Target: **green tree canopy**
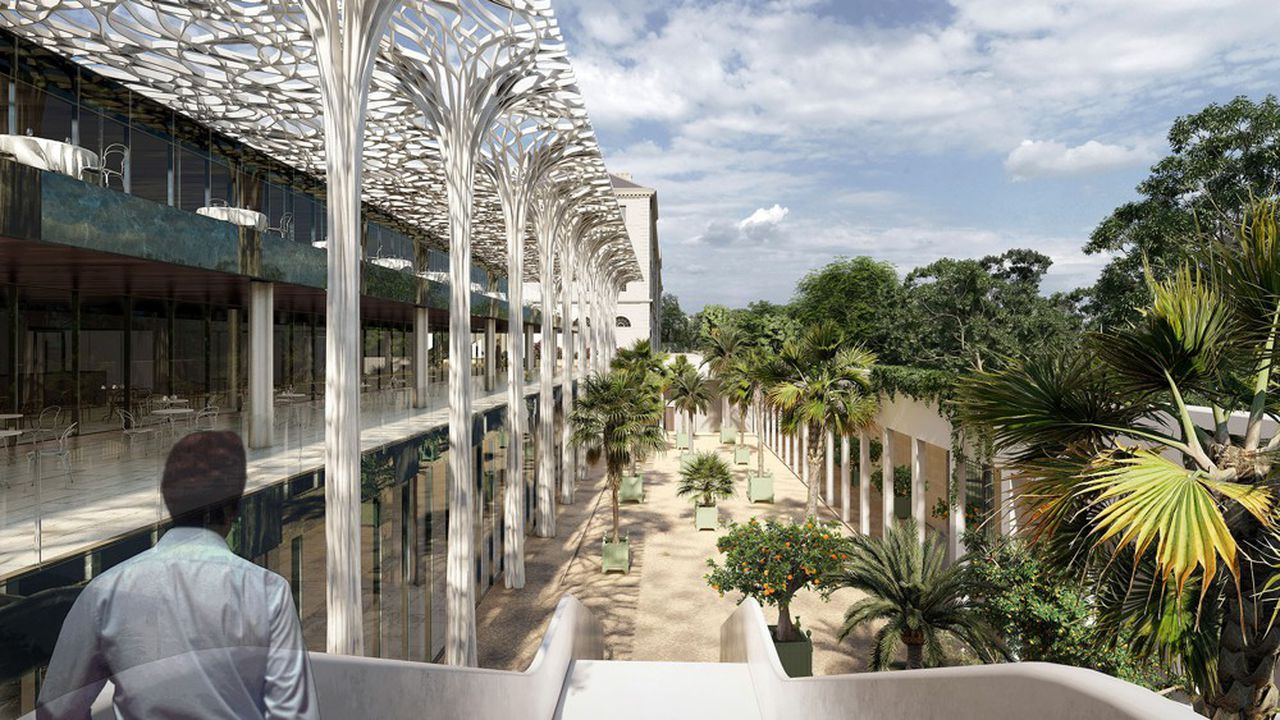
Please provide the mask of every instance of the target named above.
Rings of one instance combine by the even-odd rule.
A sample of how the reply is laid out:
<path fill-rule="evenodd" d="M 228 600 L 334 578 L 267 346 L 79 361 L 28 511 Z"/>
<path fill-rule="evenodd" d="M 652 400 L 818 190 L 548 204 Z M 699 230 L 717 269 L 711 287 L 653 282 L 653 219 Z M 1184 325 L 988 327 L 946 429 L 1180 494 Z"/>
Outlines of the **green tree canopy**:
<path fill-rule="evenodd" d="M 852 340 L 879 354 L 887 350 L 892 337 L 893 309 L 900 299 L 901 287 L 897 273 L 891 264 L 864 256 L 850 258 L 840 258 L 820 269 L 809 273 L 798 283 L 792 303 L 792 312 L 802 325 L 812 325 L 825 319 L 836 322 Z"/>
<path fill-rule="evenodd" d="M 744 344 L 777 352 L 787 339 L 797 336 L 801 324 L 795 317 L 791 306 L 761 300 L 750 303 L 743 309 L 736 309 L 731 312 L 731 321 L 743 337 Z"/>
<path fill-rule="evenodd" d="M 1153 166 L 1150 175 L 1136 188 L 1141 198 L 1120 206 L 1097 226 L 1084 250 L 1089 253 L 1109 252 L 1117 254 L 1101 273 L 1086 308 L 1101 327 L 1119 327 L 1135 319 L 1137 310 L 1151 300 L 1144 278 L 1144 259 L 1159 280 L 1197 253 L 1204 240 L 1228 243 L 1250 198 L 1272 196 L 1280 185 L 1280 102 L 1270 94 L 1258 103 L 1242 96 L 1224 104 L 1212 104 L 1197 113 L 1176 119 L 1167 135 L 1171 153 Z"/>
<path fill-rule="evenodd" d="M 1053 261 L 1035 250 L 1016 249 L 977 260 L 945 258 L 910 272 L 903 282 L 903 301 L 895 322 L 896 340 L 886 352 L 890 363 L 959 372 L 988 367 L 1006 357 L 1016 357 L 1077 338 L 1082 325 L 1069 296 L 1043 297 L 1039 285 Z"/>
<path fill-rule="evenodd" d="M 678 297 L 670 293 L 663 293 L 660 303 L 660 338 L 663 349 L 673 351 L 686 351 L 692 349 L 696 341 L 696 330 L 693 326 L 689 317 L 681 308 Z"/>

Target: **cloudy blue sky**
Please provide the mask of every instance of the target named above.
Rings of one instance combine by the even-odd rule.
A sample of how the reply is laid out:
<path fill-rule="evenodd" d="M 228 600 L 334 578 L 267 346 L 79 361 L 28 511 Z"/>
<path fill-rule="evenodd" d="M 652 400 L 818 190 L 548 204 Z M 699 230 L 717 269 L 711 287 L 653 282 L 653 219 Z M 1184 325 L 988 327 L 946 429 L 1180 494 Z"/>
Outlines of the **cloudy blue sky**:
<path fill-rule="evenodd" d="M 798 277 L 840 255 L 865 254 L 891 261 L 902 272 L 942 256 L 976 257 L 1014 247 L 1034 247 L 1055 259 L 1048 290 L 1088 285 L 1105 259 L 1080 252 L 1089 232 L 1112 208 L 1134 196 L 1133 187 L 1166 149 L 1165 136 L 1172 119 L 1217 101 L 1276 92 L 1280 69 L 1280 9 L 1273 0 L 682 0 L 557 0 L 558 10 L 582 88 L 611 169 L 627 171 L 659 191 L 665 286 L 691 311 L 711 302 L 740 305 L 755 299 L 787 300 Z"/>

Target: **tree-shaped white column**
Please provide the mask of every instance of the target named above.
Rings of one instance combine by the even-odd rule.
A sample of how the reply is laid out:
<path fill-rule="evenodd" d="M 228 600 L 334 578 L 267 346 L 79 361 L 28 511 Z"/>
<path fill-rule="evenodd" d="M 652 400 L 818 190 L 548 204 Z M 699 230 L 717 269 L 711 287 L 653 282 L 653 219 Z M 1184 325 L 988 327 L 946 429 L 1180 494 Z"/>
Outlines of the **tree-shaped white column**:
<path fill-rule="evenodd" d="M 326 295 L 325 508 L 327 583 L 327 651 L 336 654 L 363 655 L 360 535 L 360 371 L 361 355 L 359 302 L 361 250 L 360 208 L 363 144 L 370 79 L 382 37 L 397 0 L 304 0 L 302 4 L 312 33 L 323 108 L 326 158 L 328 244 L 328 283 Z"/>
<path fill-rule="evenodd" d="M 560 293 L 562 324 L 562 345 L 564 354 L 562 390 L 560 403 L 564 426 L 561 448 L 561 503 L 572 504 L 574 500 L 577 474 L 577 453 L 569 437 L 568 424 L 573 400 L 576 371 L 575 346 L 573 340 L 574 325 L 571 299 L 574 289 L 575 242 L 571 232 L 566 232 L 565 242 L 560 243 L 560 264 L 561 272 Z"/>
<path fill-rule="evenodd" d="M 408 3 L 392 21 L 391 55 L 395 76 L 437 137 L 444 166 L 448 211 L 450 263 L 449 387 L 449 518 L 446 575 L 447 597 L 445 658 L 448 665 L 477 665 L 475 614 L 475 485 L 472 459 L 471 314 L 471 243 L 476 161 L 485 137 L 499 119 L 517 111 L 521 104 L 556 91 L 538 69 L 537 60 L 544 23 L 530 9 L 500 6 L 481 0 Z"/>
<path fill-rule="evenodd" d="M 545 120 L 510 116 L 501 120 L 489 137 L 487 159 L 482 165 L 492 177 L 503 211 L 508 251 L 508 279 L 509 333 L 515 340 L 511 343 L 507 393 L 508 419 L 507 481 L 504 499 L 504 571 L 506 587 L 522 588 L 525 581 L 524 545 L 525 526 L 524 519 L 525 491 L 523 477 L 523 437 L 529 427 L 523 396 L 524 378 L 523 317 L 523 284 L 524 250 L 530 203 L 539 181 L 561 163 L 569 162 L 585 151 L 577 135 L 578 125 L 567 116 L 574 114 L 574 108 L 567 105 L 560 109 L 545 108 L 565 115 L 568 124 L 550 124 Z"/>
<path fill-rule="evenodd" d="M 556 249 L 561 238 L 566 217 L 577 202 L 587 195 L 589 189 L 578 182 L 579 178 L 576 172 L 561 172 L 552 180 L 541 184 L 534 194 L 533 211 L 534 234 L 538 246 L 541 323 L 541 354 L 538 439 L 538 470 L 535 484 L 537 523 L 537 534 L 542 537 L 552 537 L 556 535 L 555 485 L 555 450 L 554 418 L 555 408 L 552 395 L 552 383 L 555 372 L 556 341 L 553 332 L 555 285 L 554 273 Z"/>

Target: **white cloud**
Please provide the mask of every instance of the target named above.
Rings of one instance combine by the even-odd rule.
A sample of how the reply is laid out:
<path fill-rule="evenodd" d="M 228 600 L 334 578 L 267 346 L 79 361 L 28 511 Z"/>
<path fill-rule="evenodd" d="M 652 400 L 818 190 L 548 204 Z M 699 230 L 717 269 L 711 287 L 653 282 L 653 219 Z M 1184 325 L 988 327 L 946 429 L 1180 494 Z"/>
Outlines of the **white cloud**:
<path fill-rule="evenodd" d="M 746 218 L 739 222 L 738 228 L 745 231 L 757 226 L 765 226 L 776 225 L 782 222 L 790 212 L 788 208 L 782 207 L 776 203 L 770 208 L 759 208 Z"/>
<path fill-rule="evenodd" d="M 697 242 L 715 246 L 763 245 L 783 239 L 786 231 L 781 227 L 790 210 L 775 203 L 771 208 L 758 208 L 747 217 L 734 223 L 718 220 L 708 223 L 706 230 L 697 238 Z"/>
<path fill-rule="evenodd" d="M 876 254 L 914 268 L 914 257 L 986 253 L 1000 245 L 1034 247 L 1062 261 L 1052 277 L 1086 281 L 1104 259 L 1079 256 L 1079 248 L 1107 208 L 1098 203 L 1047 203 L 1058 215 L 1038 217 L 1036 227 L 1053 238 L 1028 238 L 1012 229 L 1022 219 L 1014 211 L 949 218 L 931 191 L 1002 207 L 1014 191 L 1023 207 L 1036 204 L 1034 183 L 1009 186 L 999 168 L 1018 179 L 1052 176 L 1086 177 L 1119 206 L 1155 155 L 1172 119 L 1233 95 L 1269 92 L 1280 69 L 1280 16 L 1273 0 L 947 0 L 954 12 L 915 22 L 906 16 L 884 26 L 843 0 L 559 0 L 556 7 L 569 38 L 575 71 L 611 167 L 628 170 L 659 193 L 667 286 L 696 302 L 788 296 L 795 278 L 835 254 Z M 775 205 L 792 210 L 785 220 L 742 228 L 751 207 L 767 211 Z M 859 232 L 812 218 L 867 222 Z M 973 223 L 968 229 L 925 232 L 929 225 Z M 1088 177 L 1092 173 L 1126 168 L 1135 176 Z M 710 270 L 693 280 L 691 265 Z M 940 190 L 950 176 L 962 180 Z"/>
<path fill-rule="evenodd" d="M 1045 176 L 1073 175 L 1094 173 L 1131 165 L 1149 162 L 1153 155 L 1144 148 L 1105 144 L 1092 139 L 1074 148 L 1053 140 L 1045 141 L 1024 140 L 1005 158 L 1004 167 L 1016 181 Z"/>

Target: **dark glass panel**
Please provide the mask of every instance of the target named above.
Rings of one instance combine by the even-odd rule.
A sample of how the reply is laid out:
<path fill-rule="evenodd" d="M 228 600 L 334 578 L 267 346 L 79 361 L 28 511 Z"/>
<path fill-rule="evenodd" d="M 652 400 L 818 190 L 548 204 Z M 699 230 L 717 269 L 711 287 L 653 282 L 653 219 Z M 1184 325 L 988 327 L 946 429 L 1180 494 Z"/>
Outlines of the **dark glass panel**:
<path fill-rule="evenodd" d="M 6 32 L 0 34 L 0 76 L 7 78 L 12 77 L 16 67 L 17 41 L 15 37 Z"/>
<path fill-rule="evenodd" d="M 260 211 L 264 210 L 265 202 L 266 185 L 260 173 L 247 170 L 242 170 L 239 175 L 239 187 L 241 195 L 237 203 L 231 203 L 237 206 Z"/>
<path fill-rule="evenodd" d="M 208 391 L 208 352 L 206 310 L 204 305 L 180 304 L 175 309 L 172 367 L 172 391 L 182 396 L 192 399 L 193 410 L 203 407 Z"/>
<path fill-rule="evenodd" d="M 131 403 L 135 408 L 134 413 L 149 413 L 153 408 L 152 395 L 165 395 L 172 392 L 170 385 L 170 341 L 168 308 L 165 302 L 138 299 L 134 304 L 131 321 L 130 354 L 130 367 Z"/>
<path fill-rule="evenodd" d="M 132 194 L 158 203 L 169 204 L 169 187 L 172 164 L 171 156 L 172 144 L 167 140 L 151 133 L 139 130 L 135 127 L 131 133 L 130 172 L 130 188 Z"/>
<path fill-rule="evenodd" d="M 197 209 L 208 205 L 207 197 L 209 177 L 209 162 L 206 156 L 185 146 L 179 146 L 180 171 L 178 189 L 178 207 L 189 212 L 193 212 Z"/>
<path fill-rule="evenodd" d="M 45 92 L 27 83 L 18 83 L 16 88 L 17 114 L 17 134 L 24 134 L 61 141 L 69 141 L 72 136 L 72 123 L 73 103 L 67 99 Z"/>
<path fill-rule="evenodd" d="M 316 211 L 316 202 L 308 194 L 298 193 L 294 199 L 294 240 L 309 244 L 321 239 L 315 236 L 316 227 L 314 215 Z"/>
<path fill-rule="evenodd" d="M 16 379 L 14 372 L 16 344 L 14 338 L 15 325 L 14 320 L 15 305 L 14 296 L 16 289 L 11 286 L 0 285 L 0 412 L 8 413 L 15 412 L 18 406 Z"/>
<path fill-rule="evenodd" d="M 133 99 L 131 92 L 114 82 L 98 77 L 86 71 L 81 71 L 79 93 L 82 112 L 90 111 L 104 114 L 120 122 L 127 124 L 130 116 L 130 106 Z M 140 97 L 138 103 L 147 102 Z"/>
<path fill-rule="evenodd" d="M 127 410 L 125 379 L 125 344 L 126 302 L 120 298 L 91 298 L 82 298 L 80 307 L 79 371 L 82 431 L 107 429 L 119 426 L 118 410 Z"/>
<path fill-rule="evenodd" d="M 72 338 L 73 318 L 70 294 L 63 291 L 24 288 L 20 295 L 17 371 L 19 376 L 20 411 L 36 419 L 44 408 L 56 406 L 62 410 L 58 420 L 60 426 L 67 424 L 75 401 L 76 386 L 72 361 Z"/>
<path fill-rule="evenodd" d="M 224 157 L 214 156 L 210 163 L 210 200 L 215 204 L 219 201 L 228 205 L 235 205 L 234 179 L 235 175 L 228 161 Z"/>
<path fill-rule="evenodd" d="M 68 101 L 74 101 L 76 97 L 75 92 L 77 69 L 73 63 L 58 54 L 33 44 L 24 43 L 19 46 L 17 54 L 18 58 L 17 79 L 47 91 Z"/>
<path fill-rule="evenodd" d="M 9 125 L 9 119 L 11 103 L 10 102 L 10 91 L 12 86 L 12 82 L 8 77 L 0 76 L 0 134 L 7 134 L 11 132 Z M 4 48 L 3 39 L 0 37 L 0 49 Z M 14 108 L 16 114 L 16 106 Z"/>
<path fill-rule="evenodd" d="M 230 327 L 230 313 L 234 311 L 219 307 L 213 307 L 210 312 L 209 352 L 208 357 L 209 397 L 208 404 L 215 406 L 222 412 L 233 411 L 236 407 L 231 392 L 232 353 Z"/>

